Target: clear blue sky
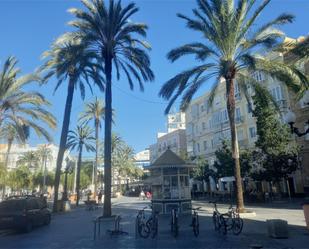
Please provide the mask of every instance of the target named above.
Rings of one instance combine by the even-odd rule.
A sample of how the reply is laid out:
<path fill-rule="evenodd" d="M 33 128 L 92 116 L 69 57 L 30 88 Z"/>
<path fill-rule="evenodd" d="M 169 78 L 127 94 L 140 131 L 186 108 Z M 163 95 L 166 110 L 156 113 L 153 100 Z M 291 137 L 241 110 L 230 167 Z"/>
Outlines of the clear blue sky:
<path fill-rule="evenodd" d="M 158 91 L 164 82 L 181 70 L 190 67 L 194 61 L 190 58 L 181 60 L 173 65 L 166 60 L 166 53 L 172 48 L 181 44 L 202 39 L 199 35 L 187 29 L 183 21 L 176 17 L 176 13 L 191 15 L 191 9 L 196 6 L 194 0 L 140 0 L 136 2 L 140 9 L 139 13 L 134 16 L 132 20 L 148 24 L 149 30 L 147 39 L 152 46 L 151 57 L 152 65 L 156 78 L 155 82 L 145 84 L 145 93 L 140 93 L 137 89 L 131 93 L 124 76 L 118 82 L 114 79 L 113 96 L 113 106 L 116 111 L 116 123 L 113 130 L 122 136 L 137 152 L 155 142 L 157 131 L 166 131 L 166 120 L 163 112 L 166 104 L 162 99 L 158 98 Z M 0 29 L 1 33 L 0 44 L 0 65 L 10 54 L 17 57 L 23 73 L 30 73 L 40 65 L 40 54 L 50 47 L 51 42 L 64 32 L 71 29 L 65 24 L 73 18 L 66 10 L 71 7 L 81 7 L 80 1 L 74 0 L 0 0 Z M 289 37 L 296 37 L 308 34 L 309 14 L 309 0 L 273 0 L 264 13 L 259 19 L 258 24 L 262 24 L 283 12 L 288 12 L 296 15 L 296 21 L 292 24 L 286 25 L 283 29 Z M 52 79 L 49 84 L 39 89 L 53 105 L 51 110 L 58 120 L 58 128 L 54 133 L 54 143 L 58 144 L 60 135 L 66 95 L 66 84 L 59 88 L 55 95 L 52 94 L 56 81 Z M 84 104 L 80 97 L 80 93 L 76 92 L 72 109 L 71 128 L 75 127 L 78 114 L 82 109 Z M 29 143 L 34 144 L 44 141 L 32 135 Z M 103 94 L 96 89 L 94 94 L 103 99 Z M 91 99 L 91 95 L 87 95 L 86 100 Z"/>

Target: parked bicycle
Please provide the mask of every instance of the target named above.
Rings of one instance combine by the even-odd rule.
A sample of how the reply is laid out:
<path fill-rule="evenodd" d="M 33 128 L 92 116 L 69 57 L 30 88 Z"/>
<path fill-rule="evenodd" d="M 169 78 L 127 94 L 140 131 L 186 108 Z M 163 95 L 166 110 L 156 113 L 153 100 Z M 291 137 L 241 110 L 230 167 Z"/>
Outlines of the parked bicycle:
<path fill-rule="evenodd" d="M 228 213 L 222 215 L 225 221 L 226 229 L 228 230 L 232 230 L 233 232 L 233 234 L 238 235 L 242 232 L 243 226 L 243 220 L 244 219 L 240 218 L 238 210 L 232 207 L 232 203 L 229 208 Z"/>
<path fill-rule="evenodd" d="M 135 231 L 137 236 L 137 233 L 140 237 L 144 238 L 148 238 L 150 234 L 150 229 L 148 225 L 147 227 L 147 220 L 145 214 L 145 209 L 148 207 L 144 207 L 143 209 L 138 211 L 138 214 L 136 218 L 136 225 L 135 227 L 136 231 Z"/>
<path fill-rule="evenodd" d="M 147 219 L 146 225 L 149 227 L 151 238 L 155 238 L 158 234 L 158 214 L 160 213 L 152 209 L 152 213 L 148 220 Z"/>
<path fill-rule="evenodd" d="M 215 229 L 216 230 L 221 232 L 224 234 L 226 234 L 228 230 L 232 230 L 234 235 L 238 235 L 241 233 L 243 226 L 243 219 L 240 218 L 239 213 L 239 212 L 230 205 L 227 213 L 222 214 L 218 211 L 216 202 L 209 202 L 214 204 L 213 221 Z"/>
<path fill-rule="evenodd" d="M 214 227 L 215 230 L 223 233 L 224 234 L 228 233 L 227 232 L 226 228 L 225 221 L 221 214 L 218 210 L 217 207 L 217 203 L 215 202 L 210 201 L 209 203 L 215 204 L 214 205 L 213 216 L 212 216 Z"/>
<path fill-rule="evenodd" d="M 171 231 L 172 235 L 176 238 L 178 235 L 179 228 L 178 221 L 178 212 L 177 208 L 173 208 L 171 211 Z"/>
<path fill-rule="evenodd" d="M 144 207 L 143 209 L 138 211 L 138 214 L 136 218 L 136 235 L 138 235 L 143 238 L 148 238 L 151 234 L 151 238 L 155 238 L 157 236 L 158 232 L 158 212 L 152 210 L 152 212 L 148 219 L 147 220 L 145 213 L 145 209 L 148 207 Z"/>
<path fill-rule="evenodd" d="M 193 211 L 192 216 L 192 222 L 191 224 L 193 231 L 194 234 L 197 238 L 199 234 L 199 218 L 197 210 L 199 210 L 202 208 L 200 207 L 196 208 L 192 208 L 191 210 Z"/>

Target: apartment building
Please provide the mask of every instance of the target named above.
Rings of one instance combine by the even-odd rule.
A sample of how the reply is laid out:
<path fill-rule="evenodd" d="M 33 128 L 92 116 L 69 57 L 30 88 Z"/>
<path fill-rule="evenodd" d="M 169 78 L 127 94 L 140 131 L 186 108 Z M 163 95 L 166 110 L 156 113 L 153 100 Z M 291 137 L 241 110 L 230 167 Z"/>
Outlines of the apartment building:
<path fill-rule="evenodd" d="M 294 135 L 294 138 L 300 148 L 299 159 L 299 168 L 293 175 L 293 179 L 295 179 L 295 186 L 292 185 L 291 191 L 294 192 L 300 189 L 305 193 L 309 194 L 309 134 L 298 137 L 297 135 Z M 296 118 L 294 126 L 298 128 L 300 132 L 306 131 L 309 127 L 308 120 L 309 122 L 309 91 L 307 91 L 305 95 L 302 99 L 298 100 L 295 94 L 291 93 L 291 111 L 294 112 Z M 306 62 L 302 62 L 297 64 L 299 69 L 304 72 L 308 75 L 309 71 L 309 62 L 304 63 Z M 290 44 L 296 44 L 305 40 L 305 37 L 300 37 L 297 39 L 286 38 L 286 42 Z M 285 53 L 284 60 L 288 62 L 292 61 L 296 58 L 291 53 Z M 287 181 L 291 181 L 290 177 Z"/>
<path fill-rule="evenodd" d="M 187 147 L 186 142 L 186 133 L 185 129 L 186 125 L 185 118 L 185 113 L 177 112 L 179 113 L 172 113 L 167 116 L 167 127 L 168 133 L 161 133 L 163 132 L 157 134 L 157 139 L 156 143 L 149 146 L 150 156 L 150 163 L 154 162 L 159 156 L 169 148 L 175 153 L 179 155 L 183 155 L 186 154 Z"/>
<path fill-rule="evenodd" d="M 150 153 L 149 149 L 145 149 L 145 150 L 139 152 L 135 154 L 134 158 L 134 162 L 136 166 L 142 169 L 144 169 L 144 167 L 148 167 L 150 164 Z"/>

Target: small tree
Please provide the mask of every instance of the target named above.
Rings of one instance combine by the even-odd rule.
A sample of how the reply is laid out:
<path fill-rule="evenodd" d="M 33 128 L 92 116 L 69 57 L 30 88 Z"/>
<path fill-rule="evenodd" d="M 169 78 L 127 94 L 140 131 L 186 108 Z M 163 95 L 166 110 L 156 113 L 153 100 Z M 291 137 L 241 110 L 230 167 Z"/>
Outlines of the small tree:
<path fill-rule="evenodd" d="M 216 161 L 214 163 L 214 167 L 216 167 L 217 171 L 216 173 L 218 178 L 224 177 L 227 176 L 233 176 L 234 174 L 234 163 L 231 149 L 227 142 L 223 140 L 222 143 L 222 147 L 218 149 L 215 153 L 216 157 Z M 249 172 L 251 168 L 250 157 L 250 152 L 248 151 L 240 151 L 240 155 L 241 175 L 243 177 L 248 176 Z"/>
<path fill-rule="evenodd" d="M 193 171 L 193 178 L 200 181 L 205 181 L 207 185 L 208 192 L 210 193 L 210 181 L 209 177 L 217 178 L 216 177 L 217 175 L 215 171 L 214 170 L 210 168 L 208 161 L 203 157 L 197 157 L 195 161 L 196 161 L 196 166 Z"/>
<path fill-rule="evenodd" d="M 298 151 L 298 147 L 290 142 L 290 134 L 288 126 L 280 122 L 280 116 L 276 107 L 276 104 L 267 89 L 260 89 L 253 97 L 254 107 L 253 114 L 257 119 L 257 132 L 258 138 L 256 142 L 256 146 L 258 150 L 255 151 L 253 157 L 254 157 L 255 165 L 251 175 L 256 180 L 264 180 L 278 184 L 282 178 L 286 178 L 297 169 L 298 163 L 297 157 Z"/>

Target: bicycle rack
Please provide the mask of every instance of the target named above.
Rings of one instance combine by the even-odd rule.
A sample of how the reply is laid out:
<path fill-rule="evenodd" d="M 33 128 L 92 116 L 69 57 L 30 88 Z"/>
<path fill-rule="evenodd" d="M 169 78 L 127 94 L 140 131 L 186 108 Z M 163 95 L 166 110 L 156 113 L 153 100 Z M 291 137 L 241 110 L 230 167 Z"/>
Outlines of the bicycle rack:
<path fill-rule="evenodd" d="M 128 235 L 128 232 L 126 232 L 122 230 L 121 231 L 120 224 L 121 217 L 122 216 L 118 215 L 115 217 L 114 230 L 107 230 L 106 232 L 110 234 L 111 236 L 116 235 Z"/>

